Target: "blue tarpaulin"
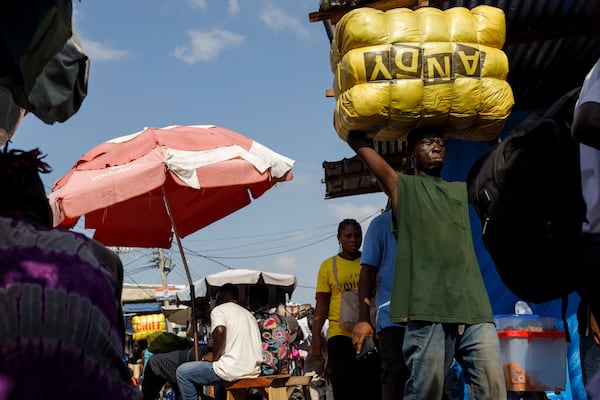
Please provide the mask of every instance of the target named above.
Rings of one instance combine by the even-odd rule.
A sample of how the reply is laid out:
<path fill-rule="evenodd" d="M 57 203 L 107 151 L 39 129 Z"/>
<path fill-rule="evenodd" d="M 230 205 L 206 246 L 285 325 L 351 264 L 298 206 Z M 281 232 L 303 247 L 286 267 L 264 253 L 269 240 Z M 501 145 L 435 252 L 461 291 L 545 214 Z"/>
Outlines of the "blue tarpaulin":
<path fill-rule="evenodd" d="M 134 303 L 124 304 L 122 308 L 124 314 L 136 313 L 150 313 L 161 312 L 162 303 L 158 302 L 154 302 L 150 303 Z"/>

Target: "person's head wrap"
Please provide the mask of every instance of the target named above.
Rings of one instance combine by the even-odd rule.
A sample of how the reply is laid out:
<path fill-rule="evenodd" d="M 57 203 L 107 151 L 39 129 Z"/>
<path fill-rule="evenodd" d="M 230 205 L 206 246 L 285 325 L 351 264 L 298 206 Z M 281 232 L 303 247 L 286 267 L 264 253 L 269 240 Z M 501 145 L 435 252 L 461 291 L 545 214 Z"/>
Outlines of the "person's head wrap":
<path fill-rule="evenodd" d="M 0 197 L 0 213 L 21 213 L 29 219 L 48 227 L 52 227 L 52 216 L 44 186 L 39 174 L 51 172 L 51 168 L 46 162 L 42 161 L 45 156 L 37 148 L 29 151 L 25 151 L 13 149 L 9 151 L 5 145 L 4 151 L 0 152 L 0 183 L 3 193 Z"/>
<path fill-rule="evenodd" d="M 423 139 L 433 137 L 442 138 L 444 137 L 443 128 L 439 127 L 426 127 L 424 128 L 416 128 L 410 131 L 407 138 L 407 143 L 408 149 L 411 153 L 414 149 L 416 143 Z"/>

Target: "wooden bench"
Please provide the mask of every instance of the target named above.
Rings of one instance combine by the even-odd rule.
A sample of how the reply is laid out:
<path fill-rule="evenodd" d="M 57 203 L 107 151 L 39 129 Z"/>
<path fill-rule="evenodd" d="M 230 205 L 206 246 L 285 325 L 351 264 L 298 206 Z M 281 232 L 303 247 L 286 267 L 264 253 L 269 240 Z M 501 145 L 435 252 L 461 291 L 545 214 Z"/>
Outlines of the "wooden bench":
<path fill-rule="evenodd" d="M 306 400 L 310 400 L 308 386 L 313 376 L 294 376 L 283 374 L 282 375 L 262 376 L 251 378 L 241 379 L 236 381 L 223 383 L 227 394 L 226 400 L 247 400 L 248 389 L 257 389 L 267 400 L 286 400 L 296 387 L 301 386 Z"/>
<path fill-rule="evenodd" d="M 309 386 L 311 382 L 313 375 L 302 375 L 300 376 L 291 376 L 286 382 L 286 386 L 287 398 L 291 395 L 295 388 L 300 387 L 303 394 L 304 400 L 311 400 L 311 398 Z"/>

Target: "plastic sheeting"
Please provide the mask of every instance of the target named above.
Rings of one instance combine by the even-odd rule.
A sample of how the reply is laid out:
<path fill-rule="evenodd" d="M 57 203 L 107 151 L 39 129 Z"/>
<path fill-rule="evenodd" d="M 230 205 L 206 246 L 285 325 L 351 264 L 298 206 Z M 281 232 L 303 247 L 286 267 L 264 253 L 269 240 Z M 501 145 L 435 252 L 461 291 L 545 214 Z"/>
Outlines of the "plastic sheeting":
<path fill-rule="evenodd" d="M 14 103 L 11 93 L 6 89 L 0 86 L 0 145 L 4 145 L 12 138 L 19 126 L 25 114 L 25 110 Z"/>
<path fill-rule="evenodd" d="M 444 126 L 446 137 L 473 140 L 489 140 L 495 138 L 501 131 L 514 103 L 513 93 L 506 79 L 508 72 L 508 59 L 501 49 L 505 39 L 505 17 L 502 9 L 488 6 L 479 6 L 469 10 L 463 7 L 454 7 L 444 11 L 431 7 L 420 8 L 415 11 L 405 8 L 393 9 L 385 12 L 369 8 L 359 8 L 345 14 L 336 25 L 336 31 L 331 45 L 330 62 L 334 77 L 333 85 L 336 102 L 334 113 L 334 126 L 339 136 L 345 140 L 350 129 L 364 130 L 377 139 L 404 139 L 409 131 L 415 127 Z"/>
<path fill-rule="evenodd" d="M 38 0 L 30 1 L 4 0 L 0 17 L 0 56 L 2 60 L 0 64 L 0 87 L 5 87 L 11 92 L 16 104 L 34 114 L 47 124 L 65 121 L 78 111 L 87 93 L 89 66 L 89 60 L 82 48 L 72 24 L 72 2 L 68 0 Z"/>

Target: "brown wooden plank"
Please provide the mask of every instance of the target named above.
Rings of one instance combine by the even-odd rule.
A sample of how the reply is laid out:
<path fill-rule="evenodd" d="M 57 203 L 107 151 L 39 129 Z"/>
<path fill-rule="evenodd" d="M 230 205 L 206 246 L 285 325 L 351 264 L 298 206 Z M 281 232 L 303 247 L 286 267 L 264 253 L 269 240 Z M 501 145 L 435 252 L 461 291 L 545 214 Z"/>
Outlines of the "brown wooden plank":
<path fill-rule="evenodd" d="M 230 390 L 232 391 L 227 390 L 226 393 L 226 400 L 247 400 L 248 393 L 248 389 L 242 389 L 240 390 Z M 266 391 L 264 391 L 264 388 L 260 388 L 262 389 L 261 394 L 266 397 Z"/>
<path fill-rule="evenodd" d="M 275 387 L 271 386 L 266 388 L 266 391 L 268 396 L 268 400 L 288 400 L 287 390 L 285 386 L 279 387 Z"/>
<path fill-rule="evenodd" d="M 231 382 L 225 382 L 224 385 L 226 390 L 240 389 L 245 388 L 254 388 L 274 386 L 284 386 L 290 375 L 282 374 L 283 375 L 261 376 L 254 378 L 246 378 Z"/>
<path fill-rule="evenodd" d="M 288 386 L 298 386 L 309 385 L 312 379 L 312 375 L 303 375 L 301 376 L 292 376 L 287 380 L 285 385 Z"/>

